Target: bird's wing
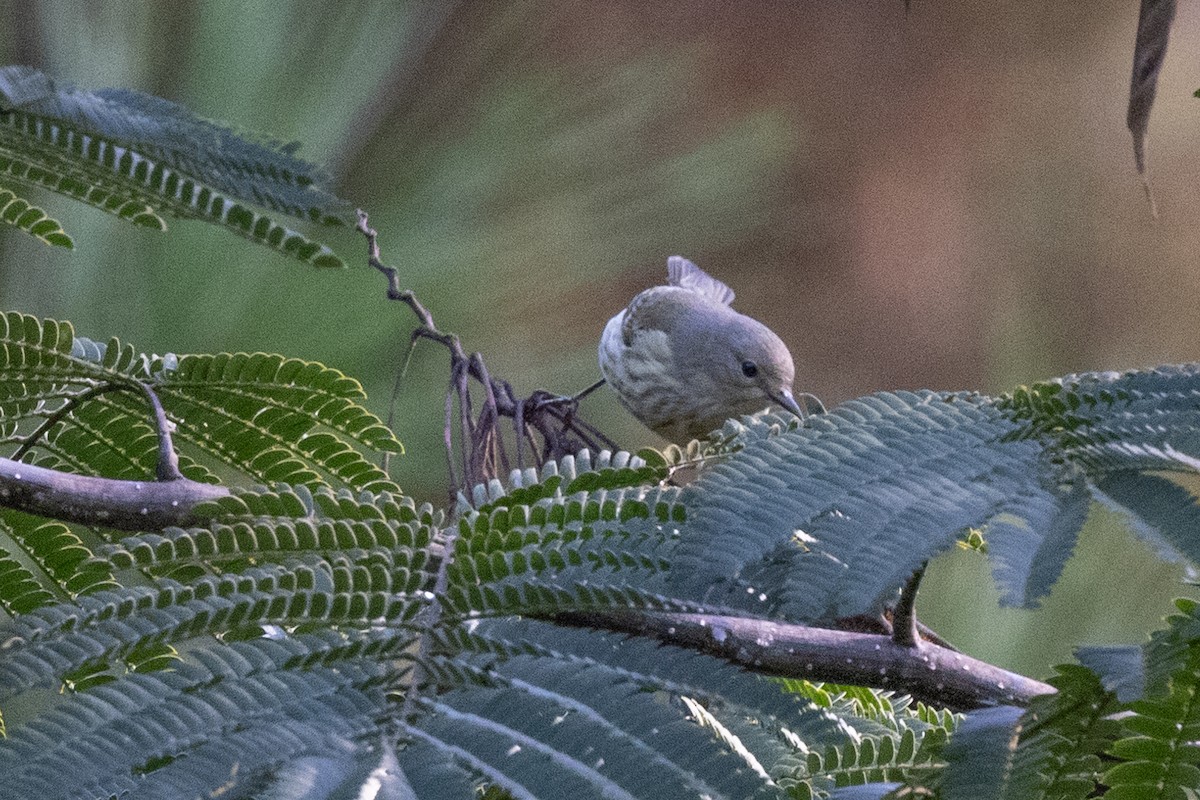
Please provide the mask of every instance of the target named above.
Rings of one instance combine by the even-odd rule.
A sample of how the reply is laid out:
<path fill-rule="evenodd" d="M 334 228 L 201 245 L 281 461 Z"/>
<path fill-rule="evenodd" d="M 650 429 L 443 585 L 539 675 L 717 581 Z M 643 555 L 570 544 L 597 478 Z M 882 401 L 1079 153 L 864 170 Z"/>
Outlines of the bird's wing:
<path fill-rule="evenodd" d="M 710 276 L 692 262 L 681 256 L 675 255 L 668 258 L 668 268 L 669 284 L 696 292 L 724 305 L 730 305 L 734 299 L 735 295 L 732 289 L 722 282 Z"/>
<path fill-rule="evenodd" d="M 664 334 L 673 337 L 690 328 L 696 319 L 724 318 L 741 316 L 730 308 L 716 301 L 710 296 L 685 287 L 671 285 L 653 287 L 638 294 L 622 313 L 620 323 L 623 340 L 626 346 L 632 346 L 635 339 L 645 335 Z"/>

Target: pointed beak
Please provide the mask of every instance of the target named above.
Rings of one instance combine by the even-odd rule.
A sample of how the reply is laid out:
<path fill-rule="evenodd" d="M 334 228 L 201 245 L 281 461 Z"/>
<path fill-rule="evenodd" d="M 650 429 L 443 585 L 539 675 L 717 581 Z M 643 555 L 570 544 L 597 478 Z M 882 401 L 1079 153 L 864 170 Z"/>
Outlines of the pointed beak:
<path fill-rule="evenodd" d="M 802 420 L 808 417 L 806 413 L 797 402 L 789 389 L 785 388 L 768 396 L 777 404 L 795 415 Z"/>

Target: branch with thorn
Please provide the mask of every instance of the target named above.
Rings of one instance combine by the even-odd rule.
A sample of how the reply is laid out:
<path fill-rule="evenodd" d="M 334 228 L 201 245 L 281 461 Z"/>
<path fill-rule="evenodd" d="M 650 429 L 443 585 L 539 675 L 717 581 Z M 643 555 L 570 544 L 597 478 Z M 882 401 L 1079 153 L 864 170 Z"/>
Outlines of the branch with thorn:
<path fill-rule="evenodd" d="M 0 505 L 27 513 L 78 523 L 132 531 L 159 530 L 174 525 L 186 525 L 196 521 L 191 510 L 199 503 L 228 495 L 227 488 L 190 480 L 180 473 L 178 456 L 173 445 L 170 422 L 157 395 L 147 383 L 132 381 L 106 382 L 72 396 L 27 436 L 11 459 L 0 459 Z M 81 405 L 104 394 L 118 391 L 135 391 L 144 396 L 154 418 L 157 441 L 156 479 L 144 481 L 126 481 L 66 473 L 20 462 L 54 426 L 64 420 Z"/>
<path fill-rule="evenodd" d="M 643 611 L 553 613 L 548 617 L 559 624 L 599 628 L 655 638 L 663 643 L 706 652 L 762 673 L 891 689 L 946 706 L 963 709 L 996 704 L 1025 705 L 1033 696 L 1054 691 L 1050 686 L 972 659 L 947 647 L 917 623 L 914 606 L 924 566 L 908 580 L 890 616 L 867 619 L 872 630 L 833 630 L 726 615 Z M 464 483 L 531 460 L 535 464 L 573 452 L 580 446 L 615 445 L 578 416 L 578 402 L 601 384 L 597 384 L 570 398 L 539 391 L 519 399 L 509 384 L 491 376 L 479 353 L 467 354 L 456 335 L 440 331 L 429 312 L 410 291 L 399 289 L 399 272 L 381 261 L 375 231 L 369 227 L 365 212 L 359 215 L 359 229 L 368 239 L 370 264 L 388 278 L 388 298 L 407 304 L 419 320 L 409 346 L 425 338 L 446 347 L 452 358 L 445 408 L 445 441 L 452 480 L 460 467 Z M 158 454 L 155 480 L 131 481 L 68 474 L 9 459 L 0 459 L 0 505 L 40 516 L 124 530 L 148 531 L 207 524 L 195 508 L 229 493 L 224 487 L 195 482 L 181 475 L 168 421 L 153 387 L 142 382 L 111 382 L 71 396 L 24 440 L 16 456 L 23 457 L 82 404 L 109 392 L 134 391 L 144 396 L 156 423 Z M 437 598 L 444 594 L 457 526 L 452 524 L 429 548 L 437 566 L 430 605 L 421 612 L 420 626 L 429 631 L 437 627 L 442 613 Z M 511 419 L 516 446 L 515 463 L 504 446 L 500 420 Z M 461 465 L 457 465 L 452 446 L 457 401 Z M 477 384 L 484 397 L 476 415 L 471 391 Z M 407 710 L 419 695 L 412 691 Z"/>

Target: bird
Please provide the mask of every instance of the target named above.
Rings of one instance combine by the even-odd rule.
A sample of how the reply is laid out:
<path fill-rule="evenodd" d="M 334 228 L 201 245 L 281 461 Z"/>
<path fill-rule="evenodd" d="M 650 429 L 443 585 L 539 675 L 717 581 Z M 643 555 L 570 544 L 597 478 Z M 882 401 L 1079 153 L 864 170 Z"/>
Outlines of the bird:
<path fill-rule="evenodd" d="M 599 364 L 602 375 L 627 410 L 647 427 L 675 444 L 701 438 L 723 425 L 725 420 L 761 410 L 774 403 L 803 419 L 806 415 L 793 395 L 794 363 L 786 344 L 764 324 L 731 308 L 734 291 L 682 256 L 668 258 L 668 284 L 643 290 L 605 325 L 599 345 Z"/>

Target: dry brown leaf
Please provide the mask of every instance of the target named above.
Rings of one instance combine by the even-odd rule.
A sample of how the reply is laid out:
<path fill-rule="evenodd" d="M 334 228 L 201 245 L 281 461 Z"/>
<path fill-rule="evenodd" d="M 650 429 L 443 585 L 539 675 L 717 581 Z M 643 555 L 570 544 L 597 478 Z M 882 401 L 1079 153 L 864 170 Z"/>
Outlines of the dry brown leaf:
<path fill-rule="evenodd" d="M 1177 0 L 1142 0 L 1134 52 L 1127 117 L 1127 125 L 1133 136 L 1134 154 L 1137 171 L 1141 175 L 1153 215 L 1158 216 L 1146 169 L 1146 142 L 1149 117 L 1156 95 L 1158 77 L 1165 57 L 1170 31 L 1176 12 Z"/>

